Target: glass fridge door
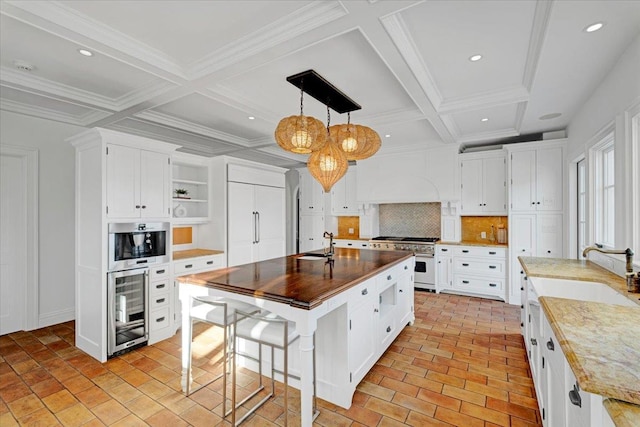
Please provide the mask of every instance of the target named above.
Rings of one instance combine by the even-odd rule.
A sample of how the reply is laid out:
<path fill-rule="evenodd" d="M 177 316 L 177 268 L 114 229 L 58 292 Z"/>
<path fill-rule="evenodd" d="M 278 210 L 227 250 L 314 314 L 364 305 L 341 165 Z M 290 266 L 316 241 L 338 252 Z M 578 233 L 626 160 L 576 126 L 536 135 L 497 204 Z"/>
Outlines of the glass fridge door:
<path fill-rule="evenodd" d="M 148 268 L 109 273 L 108 299 L 109 303 L 108 312 L 109 344 L 108 355 L 110 356 L 119 351 L 148 340 Z"/>

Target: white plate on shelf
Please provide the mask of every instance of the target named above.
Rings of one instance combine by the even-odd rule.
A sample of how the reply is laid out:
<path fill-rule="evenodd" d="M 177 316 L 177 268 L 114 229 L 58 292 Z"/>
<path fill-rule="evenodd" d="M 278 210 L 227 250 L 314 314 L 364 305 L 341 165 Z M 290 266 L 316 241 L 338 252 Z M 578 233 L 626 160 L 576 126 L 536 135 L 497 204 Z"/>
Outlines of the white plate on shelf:
<path fill-rule="evenodd" d="M 179 204 L 174 208 L 174 216 L 178 218 L 182 218 L 186 216 L 187 214 L 187 210 L 183 205 Z"/>

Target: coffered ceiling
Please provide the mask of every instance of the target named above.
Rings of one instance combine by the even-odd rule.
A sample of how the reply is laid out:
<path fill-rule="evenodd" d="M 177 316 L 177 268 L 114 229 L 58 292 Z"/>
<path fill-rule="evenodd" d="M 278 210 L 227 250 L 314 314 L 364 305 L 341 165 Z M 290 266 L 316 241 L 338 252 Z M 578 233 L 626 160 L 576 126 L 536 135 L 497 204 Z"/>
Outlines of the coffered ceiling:
<path fill-rule="evenodd" d="M 640 1 L 526 1 L 438 1 L 366 0 L 340 1 L 232 1 L 1 1 L 0 42 L 1 109 L 87 127 L 100 126 L 180 144 L 184 151 L 210 156 L 226 154 L 281 166 L 295 166 L 307 158 L 283 152 L 274 141 L 273 132 L 280 118 L 299 113 L 299 90 L 285 80 L 286 76 L 313 68 L 363 107 L 352 114 L 352 121 L 372 127 L 383 137 L 383 153 L 454 144 L 476 145 L 521 135 L 563 129 L 640 31 Z M 326 122 L 326 107 L 306 96 L 303 111 Z M 602 21 L 604 28 L 591 34 L 584 30 L 589 24 Z M 346 116 L 331 112 L 331 123 L 346 122 Z M 543 121 L 539 117 L 559 112 L 561 116 Z M 78 54 L 80 48 L 93 52 L 91 58 Z M 475 54 L 483 55 L 478 62 L 468 60 Z"/>

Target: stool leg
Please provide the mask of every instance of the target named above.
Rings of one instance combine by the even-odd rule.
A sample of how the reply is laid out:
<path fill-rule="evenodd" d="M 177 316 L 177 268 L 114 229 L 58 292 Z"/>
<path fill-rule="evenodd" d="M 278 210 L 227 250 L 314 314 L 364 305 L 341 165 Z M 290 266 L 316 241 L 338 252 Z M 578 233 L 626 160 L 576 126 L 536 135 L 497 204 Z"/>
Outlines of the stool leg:
<path fill-rule="evenodd" d="M 224 419 L 226 416 L 226 401 L 227 379 L 227 359 L 228 355 L 227 350 L 229 336 L 226 324 L 228 320 L 227 315 L 227 307 L 225 303 L 224 310 L 224 319 L 225 326 L 223 326 L 223 348 L 222 375 L 223 379 L 222 384 L 223 385 L 222 394 L 223 399 L 222 404 L 222 418 Z"/>
<path fill-rule="evenodd" d="M 287 427 L 288 423 L 288 323 L 284 323 L 284 344 L 283 348 L 284 370 L 284 376 L 283 380 L 284 384 L 284 416 L 285 414 L 284 422 L 284 426 Z M 272 365 L 274 362 L 272 359 Z"/>
<path fill-rule="evenodd" d="M 186 396 L 189 396 L 191 391 L 191 379 L 192 357 L 192 352 L 193 330 L 193 319 L 190 318 L 189 321 L 191 325 L 190 332 L 189 340 L 188 349 L 184 350 L 188 352 L 188 360 L 186 370 Z"/>

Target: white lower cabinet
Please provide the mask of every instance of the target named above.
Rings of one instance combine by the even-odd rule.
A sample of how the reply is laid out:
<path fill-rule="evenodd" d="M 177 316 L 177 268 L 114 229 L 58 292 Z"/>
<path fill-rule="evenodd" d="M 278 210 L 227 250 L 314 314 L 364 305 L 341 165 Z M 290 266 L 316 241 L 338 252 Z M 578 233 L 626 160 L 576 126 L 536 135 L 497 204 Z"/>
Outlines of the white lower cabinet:
<path fill-rule="evenodd" d="M 164 264 L 151 267 L 149 273 L 149 293 L 148 297 L 149 303 L 149 345 L 170 337 L 174 334 L 175 330 L 171 328 L 173 324 L 171 315 L 174 307 L 174 297 L 169 264 Z"/>
<path fill-rule="evenodd" d="M 333 242 L 334 247 L 339 248 L 346 248 L 367 249 L 369 246 L 369 242 L 365 240 L 337 239 Z"/>
<path fill-rule="evenodd" d="M 414 259 L 412 258 L 364 282 L 350 290 L 348 307 L 349 337 L 349 364 L 350 382 L 355 385 L 359 383 L 370 369 L 398 335 L 405 325 L 414 321 L 414 292 L 413 283 Z"/>
<path fill-rule="evenodd" d="M 530 284 L 530 280 L 523 280 L 523 305 L 522 310 L 526 312 L 525 339 L 527 346 L 527 354 L 544 427 L 597 427 L 608 426 L 603 420 L 607 420 L 608 416 L 603 406 L 603 397 L 580 389 L 579 385 L 543 310 L 537 302 L 535 297 L 524 295 L 531 295 L 528 288 Z"/>

